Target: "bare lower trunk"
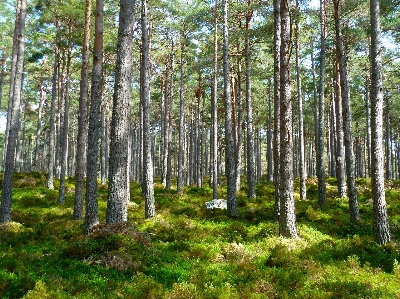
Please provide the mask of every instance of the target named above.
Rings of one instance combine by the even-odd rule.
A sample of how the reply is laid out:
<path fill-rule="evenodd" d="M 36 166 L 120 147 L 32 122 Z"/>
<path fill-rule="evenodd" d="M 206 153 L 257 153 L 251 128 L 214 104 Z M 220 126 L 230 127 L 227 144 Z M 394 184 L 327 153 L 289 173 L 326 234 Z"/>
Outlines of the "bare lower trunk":
<path fill-rule="evenodd" d="M 379 0 L 370 0 L 371 27 L 371 114 L 371 165 L 372 187 L 372 193 L 374 217 L 374 231 L 375 241 L 380 244 L 384 244 L 390 241 L 391 237 L 388 220 L 385 194 L 384 181 L 383 148 L 382 143 L 383 133 L 383 105 L 382 82 L 382 71 L 381 50 L 382 44 L 381 39 L 380 16 Z"/>
<path fill-rule="evenodd" d="M 86 203 L 85 228 L 85 234 L 89 234 L 92 228 L 99 222 L 98 211 L 97 189 L 98 149 L 99 137 L 101 126 L 101 114 L 100 110 L 102 101 L 102 91 L 103 79 L 102 75 L 103 53 L 103 0 L 96 0 L 95 34 L 93 53 L 92 82 L 90 108 L 88 138 L 87 161 Z"/>
<path fill-rule="evenodd" d="M 75 181 L 76 179 L 75 189 L 74 208 L 73 219 L 78 220 L 82 219 L 83 210 L 84 176 L 85 176 L 86 160 L 87 127 L 87 115 L 88 87 L 89 65 L 89 50 L 90 34 L 91 0 L 86 0 L 85 17 L 84 38 L 82 50 L 82 62 L 81 73 L 80 88 L 79 103 L 78 124 L 77 145 Z"/>
<path fill-rule="evenodd" d="M 228 213 L 233 217 L 237 217 L 238 213 L 236 197 L 236 185 L 235 162 L 235 147 L 233 135 L 232 110 L 231 100 L 230 75 L 229 55 L 228 32 L 228 5 L 227 0 L 223 0 L 223 17 L 224 21 L 223 26 L 223 60 L 224 82 L 224 93 L 225 115 L 225 138 L 226 154 L 227 198 Z"/>
<path fill-rule="evenodd" d="M 127 204 L 129 200 L 129 194 L 126 187 L 128 178 L 126 169 L 128 161 L 128 154 L 127 143 L 129 128 L 130 106 L 130 102 L 132 98 L 132 54 L 134 26 L 134 19 L 135 1 L 127 0 L 120 0 L 120 11 L 118 37 L 117 56 L 115 80 L 113 100 L 113 108 L 110 139 L 111 139 L 110 149 L 109 174 L 108 196 L 106 218 L 107 223 L 118 223 L 127 221 Z"/>

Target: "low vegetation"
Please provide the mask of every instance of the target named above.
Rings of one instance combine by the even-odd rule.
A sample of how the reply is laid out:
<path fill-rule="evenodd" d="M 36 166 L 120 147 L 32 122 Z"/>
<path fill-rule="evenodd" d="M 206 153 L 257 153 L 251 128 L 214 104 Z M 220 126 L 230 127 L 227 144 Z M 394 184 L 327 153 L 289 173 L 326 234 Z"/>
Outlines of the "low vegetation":
<path fill-rule="evenodd" d="M 400 196 L 399 181 L 387 183 L 388 210 L 394 242 L 381 247 L 373 242 L 370 180 L 358 180 L 360 208 L 362 223 L 350 224 L 347 199 L 335 197 L 335 179 L 327 179 L 328 203 L 321 207 L 317 205 L 317 189 L 315 179 L 308 180 L 308 201 L 296 201 L 298 226 L 301 239 L 295 241 L 278 237 L 278 225 L 273 220 L 273 185 L 265 182 L 257 186 L 257 198 L 248 200 L 244 188 L 238 193 L 239 219 L 231 219 L 222 211 L 206 211 L 204 203 L 212 198 L 211 188 L 186 187 L 183 197 L 174 192 L 166 193 L 158 182 L 155 187 L 157 218 L 144 221 L 144 205 L 139 184 L 131 183 L 131 202 L 129 206 L 129 222 L 113 226 L 104 224 L 107 186 L 100 186 L 99 203 L 101 223 L 90 237 L 83 236 L 83 221 L 72 221 L 74 182 L 72 178 L 67 181 L 68 194 L 65 205 L 57 205 L 57 192 L 45 189 L 46 175 L 41 173 L 16 174 L 13 201 L 13 222 L 0 225 L 0 298 L 7 298 L 237 298 L 400 298 Z"/>

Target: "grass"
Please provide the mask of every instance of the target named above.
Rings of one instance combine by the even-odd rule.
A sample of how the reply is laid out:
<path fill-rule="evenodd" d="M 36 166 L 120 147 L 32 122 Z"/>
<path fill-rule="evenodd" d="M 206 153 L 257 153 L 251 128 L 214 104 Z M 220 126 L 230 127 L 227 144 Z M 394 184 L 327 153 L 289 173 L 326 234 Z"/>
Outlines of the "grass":
<path fill-rule="evenodd" d="M 301 239 L 292 241 L 278 236 L 278 224 L 273 221 L 273 184 L 264 183 L 257 185 L 257 199 L 246 199 L 245 185 L 238 194 L 239 219 L 231 219 L 222 211 L 206 211 L 203 204 L 213 196 L 210 187 L 185 187 L 183 196 L 178 196 L 175 191 L 166 192 L 157 179 L 155 186 L 157 218 L 144 220 L 144 204 L 139 184 L 131 183 L 131 202 L 129 206 L 129 223 L 113 226 L 102 225 L 89 237 L 83 236 L 83 221 L 72 221 L 74 182 L 72 178 L 67 180 L 67 196 L 65 205 L 57 205 L 57 191 L 45 189 L 46 177 L 42 172 L 15 175 L 13 202 L 13 223 L 0 225 L 0 298 L 230 298 L 400 298 L 400 214 L 400 182 L 388 182 L 386 191 L 393 242 L 381 247 L 373 241 L 371 194 L 370 180 L 358 179 L 359 201 L 362 223 L 350 224 L 347 198 L 335 198 L 336 189 L 334 179 L 327 180 L 328 202 L 320 208 L 317 204 L 316 180 L 308 180 L 308 201 L 296 201 L 297 222 Z M 107 186 L 99 186 L 99 206 L 101 223 L 105 221 L 106 198 Z M 298 195 L 298 181 L 294 192 Z"/>

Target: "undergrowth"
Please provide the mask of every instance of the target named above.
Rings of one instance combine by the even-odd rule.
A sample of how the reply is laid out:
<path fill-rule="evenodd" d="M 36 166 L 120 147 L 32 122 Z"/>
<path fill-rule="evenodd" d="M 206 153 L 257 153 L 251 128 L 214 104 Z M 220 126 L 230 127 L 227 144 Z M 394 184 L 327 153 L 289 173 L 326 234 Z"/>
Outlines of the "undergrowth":
<path fill-rule="evenodd" d="M 105 225 L 105 216 L 107 189 L 105 185 L 99 186 L 99 211 L 101 223 L 89 237 L 83 236 L 83 221 L 72 220 L 74 181 L 71 177 L 67 182 L 66 204 L 56 204 L 58 191 L 45 189 L 46 176 L 43 172 L 15 175 L 13 199 L 13 222 L 0 225 L 0 298 L 230 298 L 400 298 L 400 217 L 398 213 L 400 206 L 399 182 L 387 182 L 388 213 L 394 241 L 384 246 L 379 246 L 373 241 L 371 189 L 369 179 L 358 180 L 359 200 L 362 223 L 351 224 L 347 198 L 336 198 L 335 179 L 327 179 L 328 202 L 320 208 L 317 203 L 316 180 L 308 180 L 308 200 L 295 202 L 300 240 L 291 240 L 278 237 L 278 224 L 274 222 L 274 184 L 263 182 L 257 186 L 257 198 L 247 200 L 244 183 L 238 194 L 239 218 L 230 219 L 224 211 L 206 211 L 204 203 L 212 198 L 212 189 L 208 187 L 184 187 L 184 195 L 178 196 L 175 190 L 167 193 L 157 179 L 155 186 L 157 216 L 153 219 L 144 220 L 144 204 L 139 185 L 132 182 L 128 224 Z M 295 197 L 298 198 L 298 182 L 295 183 Z"/>

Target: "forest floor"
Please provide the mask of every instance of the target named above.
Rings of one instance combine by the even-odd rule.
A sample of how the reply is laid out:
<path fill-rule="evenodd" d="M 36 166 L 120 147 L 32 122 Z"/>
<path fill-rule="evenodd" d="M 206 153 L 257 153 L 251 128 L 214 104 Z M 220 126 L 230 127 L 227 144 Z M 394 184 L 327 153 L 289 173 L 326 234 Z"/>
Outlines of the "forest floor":
<path fill-rule="evenodd" d="M 42 173 L 18 174 L 14 176 L 13 223 L 0 225 L 0 298 L 227 298 L 400 298 L 400 181 L 387 182 L 386 191 L 393 241 L 383 247 L 373 241 L 371 189 L 369 179 L 357 180 L 362 223 L 350 224 L 347 198 L 336 198 L 335 179 L 327 179 L 327 203 L 320 208 L 317 204 L 317 187 L 315 177 L 308 180 L 306 201 L 298 200 L 298 181 L 296 187 L 296 211 L 300 240 L 291 240 L 278 237 L 278 225 L 273 219 L 274 193 L 273 184 L 264 183 L 257 185 L 257 199 L 246 199 L 245 184 L 238 194 L 239 218 L 233 219 L 226 216 L 226 211 L 207 211 L 204 204 L 212 198 L 212 188 L 185 187 L 184 196 L 178 196 L 175 191 L 165 192 L 158 180 L 155 187 L 157 217 L 144 221 L 144 204 L 139 184 L 131 183 L 131 202 L 129 206 L 129 223 L 113 226 L 102 225 L 89 237 L 83 236 L 83 221 L 72 221 L 74 186 L 74 179 L 68 179 L 66 204 L 56 204 L 58 192 L 45 187 L 46 175 Z M 101 223 L 105 221 L 107 187 L 103 185 L 99 187 L 99 208 Z M 227 189 L 222 185 L 219 198 L 224 198 Z"/>

